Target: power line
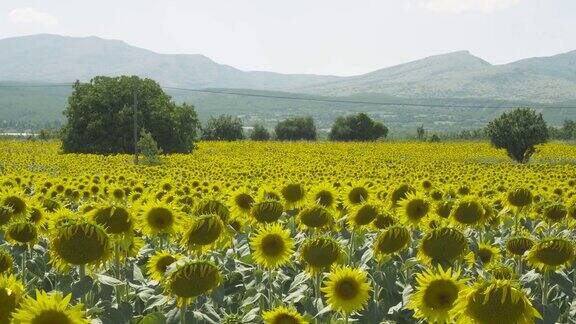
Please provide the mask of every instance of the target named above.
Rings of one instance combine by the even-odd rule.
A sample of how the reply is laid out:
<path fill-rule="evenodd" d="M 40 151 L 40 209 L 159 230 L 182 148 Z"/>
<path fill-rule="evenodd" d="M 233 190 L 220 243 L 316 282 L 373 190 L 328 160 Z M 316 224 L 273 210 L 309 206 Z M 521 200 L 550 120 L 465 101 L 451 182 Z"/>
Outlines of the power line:
<path fill-rule="evenodd" d="M 369 105 L 378 106 L 393 106 L 416 107 L 441 108 L 481 109 L 512 109 L 522 107 L 527 107 L 541 109 L 576 109 L 576 106 L 539 105 L 530 104 L 508 105 L 496 106 L 498 105 L 476 105 L 454 104 L 418 103 L 394 102 L 382 102 L 355 100 L 344 100 L 324 98 L 320 98 L 300 97 L 284 95 L 277 95 L 255 94 L 230 91 L 203 89 L 198 89 L 174 87 L 161 87 L 165 89 L 183 91 L 223 95 L 231 95 L 247 97 L 302 101 L 345 104 Z M 62 83 L 58 84 L 52 84 L 12 85 L 0 85 L 0 88 L 36 88 L 47 87 L 45 88 L 56 87 L 72 86 L 75 84 L 69 83 Z"/>

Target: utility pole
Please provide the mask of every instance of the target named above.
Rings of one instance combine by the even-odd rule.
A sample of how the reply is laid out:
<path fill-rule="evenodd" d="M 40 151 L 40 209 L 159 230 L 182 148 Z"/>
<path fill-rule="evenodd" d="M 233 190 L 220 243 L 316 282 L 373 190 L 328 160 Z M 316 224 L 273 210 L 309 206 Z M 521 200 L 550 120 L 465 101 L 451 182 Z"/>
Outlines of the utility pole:
<path fill-rule="evenodd" d="M 134 99 L 133 116 L 133 125 L 134 147 L 134 165 L 138 165 L 139 161 L 138 160 L 138 134 L 137 113 L 138 106 L 137 87 L 137 80 L 135 80 L 133 92 Z"/>

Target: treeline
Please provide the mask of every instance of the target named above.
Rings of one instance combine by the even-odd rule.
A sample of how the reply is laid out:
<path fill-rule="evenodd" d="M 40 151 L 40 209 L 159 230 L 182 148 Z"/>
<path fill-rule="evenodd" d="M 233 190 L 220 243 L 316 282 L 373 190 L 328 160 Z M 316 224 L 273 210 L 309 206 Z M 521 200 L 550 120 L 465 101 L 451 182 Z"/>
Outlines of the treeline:
<path fill-rule="evenodd" d="M 318 139 L 318 131 L 314 121 L 311 117 L 296 117 L 288 118 L 277 123 L 273 130 L 269 130 L 261 124 L 254 124 L 251 131 L 244 131 L 245 128 L 240 118 L 235 117 L 228 115 L 222 115 L 215 117 L 211 117 L 202 127 L 202 140 L 217 140 L 230 141 L 246 139 L 257 141 L 275 140 L 282 141 L 293 141 L 304 140 L 313 141 Z M 388 128 L 383 124 L 374 120 L 364 113 L 359 113 L 350 116 L 338 117 L 332 126 L 328 136 L 328 140 L 339 141 L 372 141 L 385 138 L 388 134 Z"/>

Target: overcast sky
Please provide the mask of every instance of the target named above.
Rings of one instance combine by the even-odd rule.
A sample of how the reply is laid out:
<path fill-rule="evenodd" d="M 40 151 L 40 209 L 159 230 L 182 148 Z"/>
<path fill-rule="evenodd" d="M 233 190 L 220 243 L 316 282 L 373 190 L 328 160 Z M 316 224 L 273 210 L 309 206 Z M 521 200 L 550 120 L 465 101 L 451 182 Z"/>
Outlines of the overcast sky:
<path fill-rule="evenodd" d="M 123 40 L 133 45 L 162 53 L 191 53 L 203 54 L 218 62 L 246 70 L 263 70 L 290 73 L 307 73 L 349 75 L 358 74 L 432 55 L 459 50 L 467 50 L 491 63 L 500 64 L 527 57 L 552 55 L 576 49 L 576 0 L 107 0 L 89 1 L 67 0 L 0 0 L 0 38 L 40 33 L 50 33 L 73 36 L 95 36 Z"/>

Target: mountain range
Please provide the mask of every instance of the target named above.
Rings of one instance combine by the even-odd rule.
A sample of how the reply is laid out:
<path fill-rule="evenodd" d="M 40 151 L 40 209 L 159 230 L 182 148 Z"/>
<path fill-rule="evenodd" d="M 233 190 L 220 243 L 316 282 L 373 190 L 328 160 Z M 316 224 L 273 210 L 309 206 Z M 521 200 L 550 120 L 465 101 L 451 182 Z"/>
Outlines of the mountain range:
<path fill-rule="evenodd" d="M 361 75 L 346 77 L 324 75 L 290 74 L 256 71 L 243 71 L 230 66 L 217 63 L 202 55 L 180 55 L 162 54 L 132 46 L 122 41 L 90 37 L 79 38 L 45 34 L 27 36 L 0 39 L 0 81 L 25 82 L 70 82 L 76 80 L 86 81 L 96 75 L 113 75 L 132 74 L 155 79 L 163 86 L 197 88 L 227 88 L 278 91 L 327 96 L 345 96 L 367 94 L 376 94 L 395 97 L 420 99 L 433 98 L 483 99 L 529 101 L 539 103 L 554 103 L 576 100 L 576 50 L 549 57 L 530 58 L 502 65 L 493 65 L 467 51 L 461 51 L 433 56 Z"/>

